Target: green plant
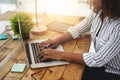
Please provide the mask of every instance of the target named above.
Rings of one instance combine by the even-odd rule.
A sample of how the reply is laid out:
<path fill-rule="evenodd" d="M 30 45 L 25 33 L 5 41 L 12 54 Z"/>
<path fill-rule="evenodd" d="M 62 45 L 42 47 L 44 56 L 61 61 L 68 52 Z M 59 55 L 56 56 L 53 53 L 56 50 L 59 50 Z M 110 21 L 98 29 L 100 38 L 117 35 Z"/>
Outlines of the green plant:
<path fill-rule="evenodd" d="M 29 38 L 29 35 L 31 28 L 34 26 L 34 24 L 32 20 L 32 15 L 26 12 L 19 12 L 19 13 L 17 13 L 13 16 L 10 21 L 11 22 L 11 27 L 14 33 L 16 35 L 16 34 L 20 34 L 20 31 L 19 31 L 19 23 L 20 23 L 20 29 L 21 29 L 21 33 L 24 40 Z M 18 19 L 19 19 L 19 20 Z M 19 22 L 18 22 L 19 21 Z"/>

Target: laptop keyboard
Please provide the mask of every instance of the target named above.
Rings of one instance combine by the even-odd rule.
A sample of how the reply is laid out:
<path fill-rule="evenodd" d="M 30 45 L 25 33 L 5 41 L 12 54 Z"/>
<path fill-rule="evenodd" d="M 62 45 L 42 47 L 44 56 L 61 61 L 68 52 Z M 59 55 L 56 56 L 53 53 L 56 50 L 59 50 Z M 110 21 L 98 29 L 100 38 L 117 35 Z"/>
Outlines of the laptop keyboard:
<path fill-rule="evenodd" d="M 40 45 L 40 43 L 31 43 L 31 45 L 32 49 L 35 62 L 36 63 L 45 62 L 49 62 L 53 60 L 51 59 L 47 59 L 42 61 L 40 60 L 44 57 L 40 55 L 41 51 L 40 48 L 41 50 Z"/>

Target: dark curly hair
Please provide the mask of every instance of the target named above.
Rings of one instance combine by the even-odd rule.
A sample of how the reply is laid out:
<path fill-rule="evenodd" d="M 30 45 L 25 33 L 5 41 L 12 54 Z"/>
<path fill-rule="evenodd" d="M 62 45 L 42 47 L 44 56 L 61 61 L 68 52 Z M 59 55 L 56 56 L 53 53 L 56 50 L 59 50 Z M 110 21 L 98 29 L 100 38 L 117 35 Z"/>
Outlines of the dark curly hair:
<path fill-rule="evenodd" d="M 116 19 L 120 18 L 120 0 L 102 0 L 103 7 L 103 11 L 104 10 L 110 14 L 108 16 L 111 18 Z"/>

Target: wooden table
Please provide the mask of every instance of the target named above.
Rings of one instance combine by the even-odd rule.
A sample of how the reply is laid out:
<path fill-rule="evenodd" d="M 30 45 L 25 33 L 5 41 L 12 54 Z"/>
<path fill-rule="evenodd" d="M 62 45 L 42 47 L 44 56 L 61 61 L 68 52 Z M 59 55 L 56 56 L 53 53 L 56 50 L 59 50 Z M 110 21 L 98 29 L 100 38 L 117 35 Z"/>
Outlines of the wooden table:
<path fill-rule="evenodd" d="M 22 42 L 19 38 L 19 40 L 12 40 L 10 34 L 9 37 L 7 40 L 4 40 L 0 41 L 0 80 L 34 80 L 81 80 L 82 75 L 84 67 L 84 65 L 77 64 L 75 63 L 71 63 L 67 65 L 57 66 L 53 67 L 43 68 L 32 70 L 29 66 L 26 56 L 26 54 L 23 47 Z M 63 47 L 65 51 L 70 52 L 79 53 L 88 52 L 90 41 L 90 37 L 86 36 L 82 36 L 81 38 L 66 42 L 62 44 Z M 80 17 L 73 16 L 69 16 L 53 15 L 45 15 L 43 21 L 41 23 L 44 25 L 46 25 L 53 21 L 61 21 L 67 23 L 73 24 L 73 25 L 79 22 L 80 18 Z M 51 38 L 55 37 L 63 33 L 47 30 L 44 34 L 40 35 L 38 35 L 30 34 L 30 40 L 42 39 Z M 10 71 L 14 63 L 24 63 L 28 65 L 23 73 L 14 73 L 10 72 Z"/>

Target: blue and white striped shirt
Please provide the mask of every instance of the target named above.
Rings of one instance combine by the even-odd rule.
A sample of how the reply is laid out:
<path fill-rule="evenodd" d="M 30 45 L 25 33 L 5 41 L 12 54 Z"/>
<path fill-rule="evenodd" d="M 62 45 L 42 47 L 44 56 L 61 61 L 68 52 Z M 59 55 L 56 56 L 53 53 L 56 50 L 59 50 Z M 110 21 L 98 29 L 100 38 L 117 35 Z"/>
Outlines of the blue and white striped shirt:
<path fill-rule="evenodd" d="M 91 67 L 100 67 L 104 66 L 105 67 L 105 71 L 111 73 L 120 75 L 120 18 L 116 20 L 110 19 L 107 17 L 104 18 L 103 23 L 103 25 L 102 23 L 101 16 L 102 10 L 101 10 L 97 13 L 93 13 L 87 17 L 82 21 L 73 27 L 71 27 L 66 31 L 70 32 L 73 38 L 77 38 L 82 34 L 89 30 L 90 30 L 92 39 L 94 43 L 95 51 L 96 52 L 92 52 L 84 53 L 83 56 L 84 61 L 86 64 L 87 65 Z M 100 29 L 98 36 L 96 36 L 99 29 Z M 101 25 L 101 23 L 102 24 L 102 28 Z M 101 30 L 100 28 L 101 27 Z"/>

